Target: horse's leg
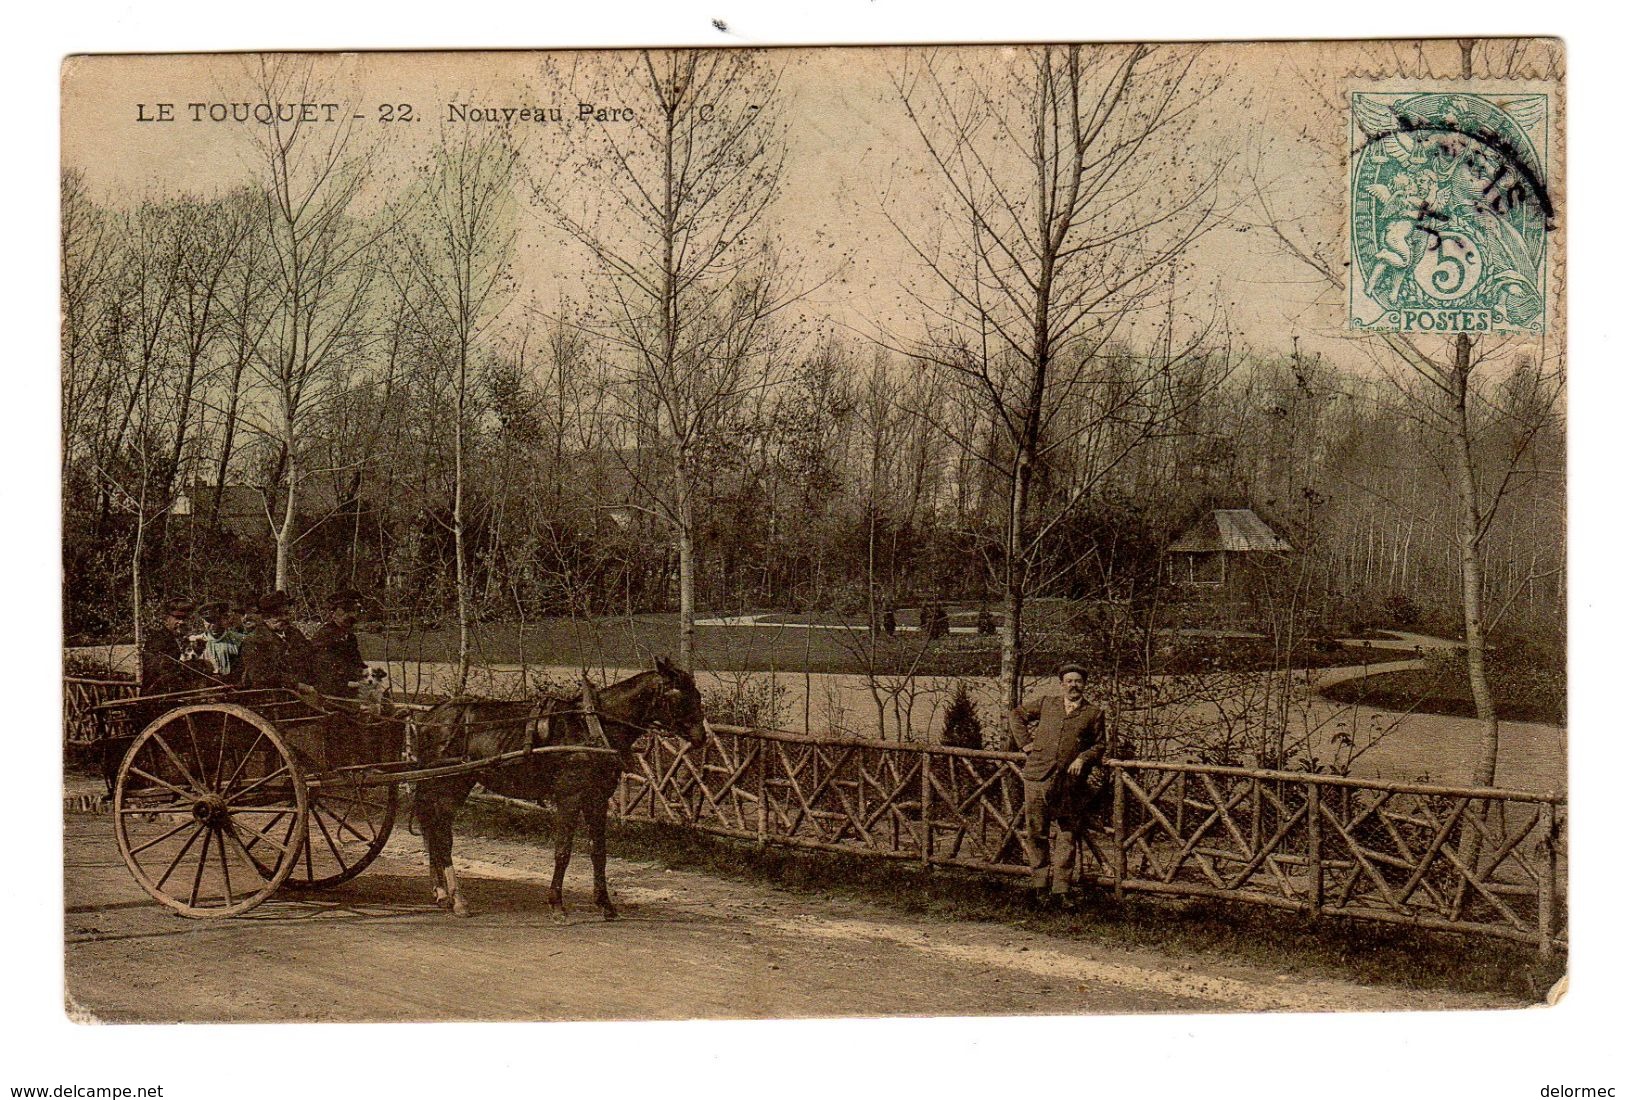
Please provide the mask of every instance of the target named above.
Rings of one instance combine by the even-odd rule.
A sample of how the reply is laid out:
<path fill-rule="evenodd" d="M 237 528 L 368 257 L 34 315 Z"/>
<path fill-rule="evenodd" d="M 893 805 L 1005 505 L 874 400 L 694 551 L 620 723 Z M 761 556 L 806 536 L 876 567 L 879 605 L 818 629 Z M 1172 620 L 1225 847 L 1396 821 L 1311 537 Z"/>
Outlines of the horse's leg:
<path fill-rule="evenodd" d="M 563 921 L 566 917 L 562 889 L 568 865 L 570 861 L 576 824 L 580 811 L 579 795 L 571 794 L 558 798 L 553 835 L 554 859 L 554 870 L 548 895 L 550 909 L 555 920 Z"/>
<path fill-rule="evenodd" d="M 455 916 L 466 917 L 471 914 L 460 887 L 452 861 L 452 851 L 454 839 L 453 824 L 457 808 L 461 806 L 472 791 L 475 782 L 471 777 L 459 779 L 443 803 L 442 824 L 443 831 L 442 864 L 442 874 L 450 901 L 450 909 Z"/>
<path fill-rule="evenodd" d="M 594 888 L 594 902 L 605 920 L 615 920 L 619 914 L 609 895 L 606 877 L 607 847 L 606 838 L 607 798 L 592 797 L 585 809 L 585 821 L 589 836 Z"/>
<path fill-rule="evenodd" d="M 444 883 L 442 868 L 449 865 L 449 837 L 442 824 L 448 820 L 442 798 L 426 784 L 420 783 L 414 797 L 414 812 L 424 844 L 434 902 L 438 907 L 447 908 L 450 904 L 450 894 Z"/>
<path fill-rule="evenodd" d="M 461 891 L 455 872 L 448 856 L 443 872 L 447 891 L 450 896 L 452 913 L 459 917 L 466 917 L 470 915 L 470 911 Z"/>

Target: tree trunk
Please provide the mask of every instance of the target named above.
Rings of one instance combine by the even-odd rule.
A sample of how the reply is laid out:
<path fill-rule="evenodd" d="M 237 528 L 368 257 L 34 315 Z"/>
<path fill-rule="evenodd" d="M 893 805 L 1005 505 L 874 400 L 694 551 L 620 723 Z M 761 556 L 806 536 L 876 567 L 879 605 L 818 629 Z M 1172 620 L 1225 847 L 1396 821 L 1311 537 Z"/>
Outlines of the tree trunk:
<path fill-rule="evenodd" d="M 469 614 L 464 522 L 464 414 L 467 368 L 466 342 L 459 359 L 454 432 L 454 486 L 453 519 L 456 594 L 458 623 L 458 654 L 455 693 L 462 696 L 466 689 L 470 660 Z"/>
<path fill-rule="evenodd" d="M 220 511 L 234 445 L 241 385 L 241 377 L 246 366 L 246 359 L 239 358 L 234 368 L 230 395 L 224 419 L 224 431 L 219 459 L 216 468 L 215 489 L 211 505 L 210 526 L 218 531 L 220 524 Z"/>
<path fill-rule="evenodd" d="M 140 683 L 148 682 L 150 672 L 144 666 L 144 640 L 142 566 L 145 530 L 145 495 L 144 491 L 137 516 L 136 533 L 131 558 L 131 590 L 134 637 L 137 656 L 137 676 Z"/>
<path fill-rule="evenodd" d="M 1467 404 L 1471 362 L 1471 341 L 1466 335 L 1456 336 L 1455 361 L 1451 377 L 1452 433 L 1456 463 L 1456 491 L 1459 501 L 1459 531 L 1462 595 L 1465 628 L 1467 673 L 1480 726 L 1479 756 L 1473 775 L 1474 785 L 1494 786 L 1498 756 L 1498 721 L 1485 667 L 1485 641 L 1482 614 L 1483 582 L 1480 546 L 1482 534 L 1477 479 L 1472 457 Z"/>
<path fill-rule="evenodd" d="M 290 444 L 287 460 L 286 482 L 287 494 L 282 525 L 275 531 L 275 572 L 274 589 L 286 591 L 288 583 L 291 545 L 294 534 L 296 510 L 296 461 Z M 291 430 L 289 436 L 291 445 L 292 435 Z"/>
<path fill-rule="evenodd" d="M 1000 690 L 1002 704 L 1007 710 L 1020 703 L 1024 661 L 1023 616 L 1024 610 L 1027 548 L 1023 537 L 1032 472 L 1030 448 L 1019 442 L 1007 516 L 1005 589 L 1003 603 L 1004 622 L 1001 626 Z"/>
<path fill-rule="evenodd" d="M 690 479 L 686 458 L 680 458 L 676 469 L 676 481 L 678 525 L 679 588 L 679 648 L 678 661 L 681 668 L 692 671 L 694 651 L 694 586 L 695 556 Z"/>

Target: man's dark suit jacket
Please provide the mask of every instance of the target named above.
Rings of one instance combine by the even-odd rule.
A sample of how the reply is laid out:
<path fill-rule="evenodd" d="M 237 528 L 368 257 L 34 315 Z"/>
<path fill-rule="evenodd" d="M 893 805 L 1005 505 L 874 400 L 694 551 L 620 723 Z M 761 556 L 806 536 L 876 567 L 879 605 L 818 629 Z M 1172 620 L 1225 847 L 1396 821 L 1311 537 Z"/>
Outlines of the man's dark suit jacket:
<path fill-rule="evenodd" d="M 295 625 L 289 623 L 281 635 L 261 622 L 248 636 L 242 644 L 240 655 L 242 666 L 242 687 L 247 688 L 292 688 L 299 683 L 310 683 L 313 677 L 314 654 L 308 641 Z"/>
<path fill-rule="evenodd" d="M 1044 696 L 1035 704 L 1024 704 L 1012 710 L 1011 745 L 1012 751 L 1022 751 L 1023 743 L 1017 741 L 1025 727 L 1032 748 L 1026 756 L 1022 771 L 1023 780 L 1035 782 L 1050 781 L 1067 768 L 1078 755 L 1095 749 L 1104 750 L 1105 732 L 1103 711 L 1084 702 L 1070 717 L 1066 714 L 1064 700 L 1058 696 Z M 1024 725 L 1036 721 L 1036 726 Z"/>

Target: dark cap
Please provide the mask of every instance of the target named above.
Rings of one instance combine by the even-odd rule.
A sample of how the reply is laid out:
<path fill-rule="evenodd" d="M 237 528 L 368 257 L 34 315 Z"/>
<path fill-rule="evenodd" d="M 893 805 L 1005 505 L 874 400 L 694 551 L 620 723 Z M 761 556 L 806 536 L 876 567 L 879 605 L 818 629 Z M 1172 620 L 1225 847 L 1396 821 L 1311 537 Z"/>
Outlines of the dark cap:
<path fill-rule="evenodd" d="M 1088 675 L 1088 670 L 1081 665 L 1076 663 L 1065 663 L 1058 668 L 1057 673 L 1057 679 L 1064 679 L 1068 673 L 1075 672 L 1087 679 Z"/>
<path fill-rule="evenodd" d="M 359 592 L 350 588 L 343 588 L 335 591 L 328 597 L 327 606 L 330 610 L 360 611 L 362 599 Z"/>
<path fill-rule="evenodd" d="M 285 591 L 278 590 L 259 597 L 256 606 L 257 611 L 262 615 L 281 615 L 288 611 L 292 601 Z"/>
<path fill-rule="evenodd" d="M 212 622 L 217 621 L 227 612 L 227 605 L 225 601 L 219 600 L 211 600 L 198 605 L 198 613 L 204 620 Z"/>
<path fill-rule="evenodd" d="M 177 599 L 169 602 L 166 606 L 166 615 L 170 617 L 185 618 L 193 613 L 195 606 L 193 602 L 185 599 Z"/>

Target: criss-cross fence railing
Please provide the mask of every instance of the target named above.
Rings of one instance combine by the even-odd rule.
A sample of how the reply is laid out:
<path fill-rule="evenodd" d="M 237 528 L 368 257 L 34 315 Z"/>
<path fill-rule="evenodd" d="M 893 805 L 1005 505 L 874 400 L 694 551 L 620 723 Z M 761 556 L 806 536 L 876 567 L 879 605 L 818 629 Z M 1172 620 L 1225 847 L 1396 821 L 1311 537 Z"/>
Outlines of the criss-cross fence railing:
<path fill-rule="evenodd" d="M 73 748 L 87 746 L 96 741 L 104 733 L 99 728 L 95 719 L 94 707 L 101 703 L 124 698 L 132 698 L 137 694 L 138 686 L 133 680 L 104 678 L 64 677 L 64 729 L 65 747 Z"/>
<path fill-rule="evenodd" d="M 1075 878 L 1113 889 L 1241 901 L 1319 915 L 1324 913 L 1526 941 L 1547 954 L 1566 939 L 1566 803 L 1554 794 L 1370 781 L 1304 773 L 1110 759 L 1101 769 L 1107 788 L 1083 833 Z M 1020 758 L 1017 754 L 718 727 L 702 754 L 665 739 L 650 744 L 622 785 L 616 805 L 621 818 L 679 823 L 716 833 L 761 842 L 1022 875 Z"/>

